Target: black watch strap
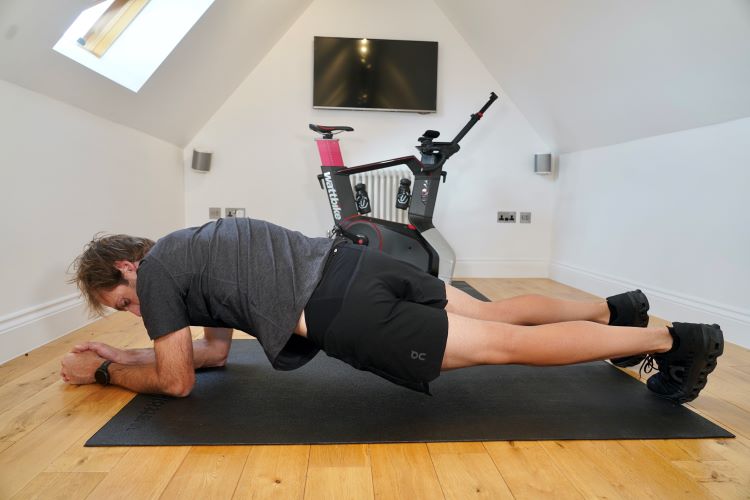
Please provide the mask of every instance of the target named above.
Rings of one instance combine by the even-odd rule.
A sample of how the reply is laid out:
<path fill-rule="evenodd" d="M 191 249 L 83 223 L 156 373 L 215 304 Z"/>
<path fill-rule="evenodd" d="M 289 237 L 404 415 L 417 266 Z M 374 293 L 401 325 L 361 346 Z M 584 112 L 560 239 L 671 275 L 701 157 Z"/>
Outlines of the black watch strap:
<path fill-rule="evenodd" d="M 108 368 L 112 361 L 106 360 L 100 366 L 95 373 L 95 378 L 96 382 L 100 384 L 105 386 L 110 384 L 110 376 Z"/>

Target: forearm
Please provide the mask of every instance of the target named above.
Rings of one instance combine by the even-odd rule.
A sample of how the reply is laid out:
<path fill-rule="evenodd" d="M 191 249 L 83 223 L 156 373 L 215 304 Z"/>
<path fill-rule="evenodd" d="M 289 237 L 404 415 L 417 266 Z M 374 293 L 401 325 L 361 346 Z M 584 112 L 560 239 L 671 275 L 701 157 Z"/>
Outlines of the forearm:
<path fill-rule="evenodd" d="M 193 352 L 194 368 L 198 368 L 221 367 L 225 365 L 226 359 L 226 353 L 216 342 L 203 338 L 193 341 Z"/>
<path fill-rule="evenodd" d="M 113 362 L 109 365 L 110 383 L 141 393 L 158 393 L 176 396 L 187 396 L 195 383 L 195 368 L 224 366 L 231 344 L 232 329 L 204 328 L 204 338 L 191 341 L 191 330 L 187 327 L 155 339 L 153 348 L 121 350 L 101 343 L 90 343 L 76 347 L 80 355 L 92 351 L 88 355 Z M 89 377 L 75 377 L 85 383 L 91 383 Z"/>
<path fill-rule="evenodd" d="M 193 365 L 195 369 L 200 368 L 220 366 L 224 366 L 224 358 L 214 344 L 203 338 L 193 341 Z M 123 365 L 144 365 L 155 364 L 155 353 L 153 348 L 140 348 L 138 349 L 128 349 L 124 351 L 125 355 L 123 360 L 114 360 Z"/>
<path fill-rule="evenodd" d="M 109 365 L 110 381 L 111 384 L 120 386 L 139 393 L 164 393 L 163 385 L 159 380 L 155 362 L 140 364 L 127 364 L 113 363 Z M 150 349 L 153 359 L 153 349 Z M 141 351 L 146 351 L 147 349 L 142 349 Z"/>
<path fill-rule="evenodd" d="M 192 386 L 192 380 L 186 381 L 173 377 L 166 376 L 166 374 L 160 374 L 157 369 L 156 363 L 137 365 L 129 365 L 114 363 L 109 365 L 110 383 L 116 385 L 126 388 L 139 393 L 158 394 L 163 394 L 181 397 L 188 395 Z"/>
<path fill-rule="evenodd" d="M 218 335 L 207 328 L 206 338 L 192 342 L 190 327 L 186 327 L 155 339 L 153 349 L 138 349 L 122 350 L 100 342 L 88 342 L 74 346 L 73 350 L 62 358 L 61 376 L 65 382 L 78 385 L 94 383 L 95 379 L 95 371 L 105 360 L 109 362 L 110 383 L 142 393 L 159 393 L 176 396 L 185 396 L 189 394 L 195 382 L 195 368 L 207 366 L 222 366 L 226 359 L 231 341 L 231 330 L 222 330 Z"/>
<path fill-rule="evenodd" d="M 139 348 L 137 349 L 128 349 L 124 350 L 125 355 L 123 360 L 116 360 L 117 363 L 128 365 L 140 365 L 155 364 L 155 353 L 153 348 Z"/>

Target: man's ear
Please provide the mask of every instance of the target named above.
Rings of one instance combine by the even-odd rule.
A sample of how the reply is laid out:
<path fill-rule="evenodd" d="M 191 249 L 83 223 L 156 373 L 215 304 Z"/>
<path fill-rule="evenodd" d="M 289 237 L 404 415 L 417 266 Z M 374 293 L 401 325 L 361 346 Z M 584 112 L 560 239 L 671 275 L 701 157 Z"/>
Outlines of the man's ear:
<path fill-rule="evenodd" d="M 138 266 L 137 263 L 125 260 L 115 261 L 115 266 L 126 278 L 137 270 Z"/>

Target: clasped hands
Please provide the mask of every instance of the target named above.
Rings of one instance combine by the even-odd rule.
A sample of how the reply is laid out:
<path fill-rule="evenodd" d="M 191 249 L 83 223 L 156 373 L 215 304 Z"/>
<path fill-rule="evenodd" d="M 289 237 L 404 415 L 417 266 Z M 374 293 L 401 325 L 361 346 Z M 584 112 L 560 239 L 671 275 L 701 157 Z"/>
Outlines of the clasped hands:
<path fill-rule="evenodd" d="M 127 362 L 127 356 L 126 352 L 103 343 L 97 342 L 86 342 L 74 346 L 72 350 L 62 358 L 60 375 L 63 381 L 69 384 L 77 385 L 90 384 L 95 382 L 95 372 L 105 360 L 126 364 Z"/>

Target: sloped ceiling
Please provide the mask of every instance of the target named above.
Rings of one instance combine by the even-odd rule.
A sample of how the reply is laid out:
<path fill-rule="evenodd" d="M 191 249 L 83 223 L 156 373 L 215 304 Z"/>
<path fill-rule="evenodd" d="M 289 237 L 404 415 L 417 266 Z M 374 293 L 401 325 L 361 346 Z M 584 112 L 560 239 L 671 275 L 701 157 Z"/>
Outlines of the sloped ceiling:
<path fill-rule="evenodd" d="M 543 139 L 560 152 L 582 150 L 731 120 L 750 116 L 750 0 L 657 0 L 651 1 L 593 0 L 435 0 Z"/>
<path fill-rule="evenodd" d="M 435 0 L 543 139 L 558 152 L 582 150 L 750 116 L 750 0 L 656 0 L 647 2 L 616 0 Z M 82 9 L 91 6 L 94 0 L 0 0 L 0 78 L 181 146 L 187 144 L 313 0 L 217 0 L 140 91 L 137 95 L 51 50 L 53 45 Z M 370 0 L 347 0 L 365 5 L 378 5 Z"/>
<path fill-rule="evenodd" d="M 187 144 L 313 0 L 216 0 L 140 91 L 137 95 L 52 50 L 53 46 L 82 10 L 94 4 L 94 0 L 0 0 L 0 78 L 78 107 L 105 118 L 142 131 L 181 147 Z"/>

